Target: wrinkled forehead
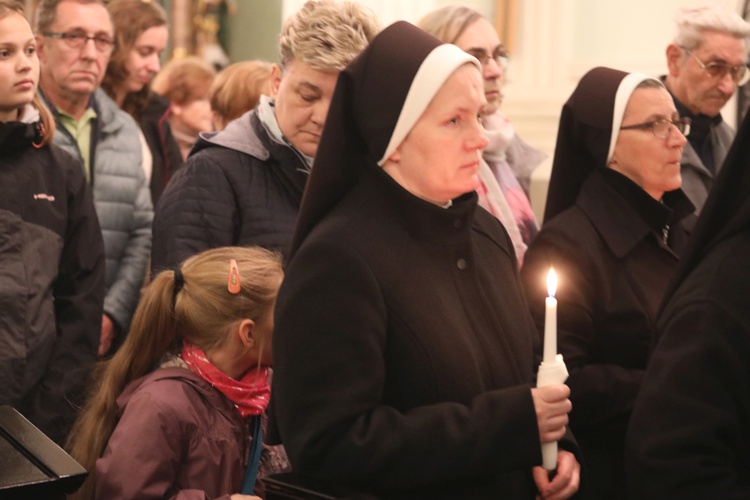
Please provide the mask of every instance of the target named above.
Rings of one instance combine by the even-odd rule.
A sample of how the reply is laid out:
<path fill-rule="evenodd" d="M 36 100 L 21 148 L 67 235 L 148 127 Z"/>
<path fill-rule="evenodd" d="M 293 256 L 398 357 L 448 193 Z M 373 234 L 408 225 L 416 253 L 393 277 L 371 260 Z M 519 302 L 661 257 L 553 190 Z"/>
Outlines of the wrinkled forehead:
<path fill-rule="evenodd" d="M 482 50 L 491 55 L 502 44 L 497 33 L 492 25 L 485 19 L 480 17 L 469 24 L 460 36 L 456 39 L 455 44 L 464 51 L 475 51 Z"/>
<path fill-rule="evenodd" d="M 712 30 L 703 30 L 701 41 L 692 51 L 701 58 L 712 61 L 725 62 L 729 64 L 735 65 L 744 63 L 747 59 L 746 52 L 747 45 L 745 39 L 741 37 L 737 37 L 731 34 Z"/>
<path fill-rule="evenodd" d="M 646 87 L 644 88 L 636 88 L 631 95 L 625 110 L 625 117 L 632 119 L 640 119 L 645 120 L 661 118 L 673 118 L 677 113 L 673 98 L 671 96 L 665 88 L 658 87 Z"/>
<path fill-rule="evenodd" d="M 65 0 L 58 4 L 54 21 L 50 27 L 56 31 L 69 31 L 80 30 L 90 34 L 106 34 L 112 36 L 114 33 L 114 28 L 109 13 L 104 5 L 95 2 L 89 3 L 84 3 L 71 0 Z"/>

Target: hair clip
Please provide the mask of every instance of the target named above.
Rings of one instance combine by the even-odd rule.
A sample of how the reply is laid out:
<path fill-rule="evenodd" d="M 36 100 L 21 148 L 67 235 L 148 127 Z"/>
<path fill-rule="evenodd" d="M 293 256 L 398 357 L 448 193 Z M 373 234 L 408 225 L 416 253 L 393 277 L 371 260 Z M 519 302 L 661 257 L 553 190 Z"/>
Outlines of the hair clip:
<path fill-rule="evenodd" d="M 238 266 L 235 260 L 231 258 L 230 264 L 227 287 L 228 291 L 232 294 L 239 294 L 241 289 L 240 284 L 240 279 Z"/>

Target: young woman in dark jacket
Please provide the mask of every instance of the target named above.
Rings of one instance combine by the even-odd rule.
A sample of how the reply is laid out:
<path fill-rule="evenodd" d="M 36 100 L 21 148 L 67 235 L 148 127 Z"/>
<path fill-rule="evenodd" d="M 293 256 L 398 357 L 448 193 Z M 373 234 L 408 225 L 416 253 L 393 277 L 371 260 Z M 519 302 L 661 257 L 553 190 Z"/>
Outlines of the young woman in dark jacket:
<path fill-rule="evenodd" d="M 185 499 L 194 498 L 229 499 L 232 493 L 263 491 L 256 478 L 286 462 L 283 450 L 263 448 L 264 412 L 270 397 L 270 346 L 273 327 L 272 309 L 283 274 L 279 255 L 257 247 L 225 247 L 206 251 L 187 260 L 180 268 L 159 274 L 148 287 L 136 311 L 128 337 L 119 351 L 98 369 L 95 378 L 98 382 L 71 434 L 68 445 L 72 455 L 92 473 L 74 499 Z M 251 497 L 232 494 L 233 500 Z"/>
<path fill-rule="evenodd" d="M 117 41 L 101 86 L 120 108 L 129 113 L 139 125 L 147 146 L 143 151 L 150 153 L 151 162 L 143 162 L 149 183 L 154 207 L 172 175 L 182 164 L 182 157 L 168 120 L 170 113 L 170 102 L 150 90 L 150 82 L 160 69 L 160 58 L 167 45 L 168 33 L 166 14 L 158 3 L 139 0 L 113 0 L 106 5 L 114 24 Z"/>
<path fill-rule="evenodd" d="M 0 319 L 0 403 L 13 406 L 58 443 L 62 443 L 76 416 L 75 402 L 80 401 L 87 372 L 96 359 L 104 293 L 104 253 L 101 232 L 81 165 L 51 142 L 55 130 L 54 121 L 36 93 L 39 79 L 39 64 L 34 36 L 18 4 L 7 0 L 0 0 Z"/>

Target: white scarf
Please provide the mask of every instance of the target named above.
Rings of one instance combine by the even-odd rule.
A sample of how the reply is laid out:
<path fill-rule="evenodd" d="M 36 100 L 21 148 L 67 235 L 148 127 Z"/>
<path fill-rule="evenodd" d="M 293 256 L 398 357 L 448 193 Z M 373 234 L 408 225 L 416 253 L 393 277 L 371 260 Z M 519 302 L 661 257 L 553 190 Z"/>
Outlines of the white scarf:
<path fill-rule="evenodd" d="M 483 157 L 489 162 L 497 162 L 506 161 L 506 152 L 515 135 L 514 128 L 508 119 L 498 111 L 483 118 L 483 123 L 489 142 L 488 146 L 483 150 Z"/>
<path fill-rule="evenodd" d="M 24 107 L 19 117 L 19 122 L 28 124 L 33 123 L 40 121 L 40 116 L 39 112 L 35 107 L 30 104 L 24 105 Z"/>

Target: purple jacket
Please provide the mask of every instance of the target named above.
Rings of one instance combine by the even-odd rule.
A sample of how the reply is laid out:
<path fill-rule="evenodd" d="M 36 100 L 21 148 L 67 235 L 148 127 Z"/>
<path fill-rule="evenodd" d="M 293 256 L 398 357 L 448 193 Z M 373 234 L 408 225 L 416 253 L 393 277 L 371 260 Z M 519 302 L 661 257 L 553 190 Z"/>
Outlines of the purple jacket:
<path fill-rule="evenodd" d="M 214 499 L 228 500 L 231 495 L 240 491 L 245 472 L 248 440 L 247 427 L 232 403 L 208 383 L 188 369 L 175 367 L 159 369 L 129 384 L 118 398 L 118 422 L 102 456 L 96 463 L 96 498 L 112 500 L 129 498 L 150 499 L 203 500 Z"/>

